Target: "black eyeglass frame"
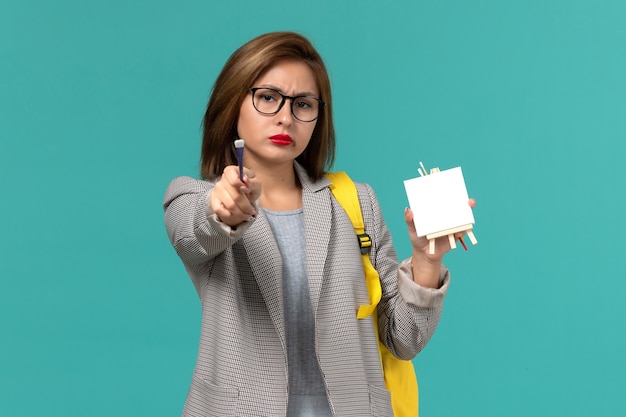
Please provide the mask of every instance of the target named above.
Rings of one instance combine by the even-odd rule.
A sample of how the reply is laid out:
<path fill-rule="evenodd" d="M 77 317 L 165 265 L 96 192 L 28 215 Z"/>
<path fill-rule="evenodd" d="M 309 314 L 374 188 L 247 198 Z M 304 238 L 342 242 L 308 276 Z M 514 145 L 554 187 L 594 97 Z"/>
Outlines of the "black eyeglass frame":
<path fill-rule="evenodd" d="M 317 97 L 304 95 L 294 96 L 290 96 L 286 95 L 275 89 L 267 87 L 253 87 L 248 89 L 252 94 L 252 104 L 256 111 L 262 114 L 267 115 L 274 115 L 278 113 L 283 107 L 287 99 L 291 99 L 291 103 L 290 110 L 293 117 L 300 121 L 305 123 L 312 122 L 318 119 L 320 111 L 324 108 L 325 102 Z M 257 90 L 270 90 L 275 92 L 281 96 L 282 100 L 276 111 L 272 112 L 263 112 L 259 110 L 256 106 L 254 102 L 254 97 Z M 318 114 L 314 119 L 310 120 L 303 120 L 297 117 L 293 109 L 293 104 L 297 98 L 304 98 L 313 99 L 319 102 Z"/>

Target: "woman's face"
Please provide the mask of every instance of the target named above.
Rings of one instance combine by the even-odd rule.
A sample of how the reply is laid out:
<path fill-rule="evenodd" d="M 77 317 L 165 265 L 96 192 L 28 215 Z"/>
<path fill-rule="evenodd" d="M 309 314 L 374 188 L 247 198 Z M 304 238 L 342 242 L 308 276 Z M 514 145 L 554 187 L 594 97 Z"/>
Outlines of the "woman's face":
<path fill-rule="evenodd" d="M 284 104 L 277 114 L 263 114 L 256 110 L 252 99 L 253 95 L 250 91 L 241 104 L 237 127 L 239 138 L 244 139 L 246 149 L 245 166 L 254 170 L 260 167 L 277 167 L 283 164 L 291 164 L 306 148 L 310 140 L 317 121 L 303 122 L 294 117 L 292 110 L 292 99 L 286 99 Z M 275 90 L 287 96 L 308 96 L 319 97 L 319 92 L 311 69 L 303 62 L 289 60 L 279 62 L 262 73 L 253 84 L 252 88 L 267 88 Z M 268 90 L 264 94 L 263 91 L 256 91 L 257 105 L 263 111 L 265 106 L 269 106 L 266 110 L 278 104 L 283 98 Z M 302 108 L 306 108 L 308 104 L 304 102 L 298 105 Z"/>

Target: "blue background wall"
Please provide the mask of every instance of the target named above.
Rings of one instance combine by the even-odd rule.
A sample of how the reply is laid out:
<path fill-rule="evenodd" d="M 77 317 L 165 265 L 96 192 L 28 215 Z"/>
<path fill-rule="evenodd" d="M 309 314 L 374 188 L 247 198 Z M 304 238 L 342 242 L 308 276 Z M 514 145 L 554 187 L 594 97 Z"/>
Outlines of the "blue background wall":
<path fill-rule="evenodd" d="M 69 1 L 0 0 L 0 8 L 0 298 L 0 414 L 10 416 L 172 416 L 180 413 L 195 360 L 199 328 L 199 303 L 192 286 L 165 236 L 160 199 L 169 180 L 178 175 L 197 175 L 201 117 L 214 79 L 231 52 L 254 35 L 273 30 L 296 30 L 310 37 L 325 58 L 333 81 L 339 150 L 335 167 L 375 186 L 401 257 L 410 254 L 401 212 L 407 204 L 402 181 L 416 176 L 418 161 L 444 169 L 462 165 L 470 194 L 478 200 L 475 232 L 480 244 L 446 256 L 454 277 L 439 330 L 428 347 L 415 360 L 420 386 L 422 416 L 616 415 L 625 413 L 626 364 L 624 243 L 626 120 L 626 3 L 618 0 L 412 1 L 310 2 L 262 1 Z"/>

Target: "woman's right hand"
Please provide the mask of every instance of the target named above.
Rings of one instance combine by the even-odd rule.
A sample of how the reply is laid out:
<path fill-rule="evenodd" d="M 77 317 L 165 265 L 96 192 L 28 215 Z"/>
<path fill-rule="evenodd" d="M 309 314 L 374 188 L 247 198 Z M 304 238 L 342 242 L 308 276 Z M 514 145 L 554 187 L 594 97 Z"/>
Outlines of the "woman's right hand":
<path fill-rule="evenodd" d="M 261 196 L 261 183 L 254 179 L 255 175 L 253 171 L 244 168 L 244 177 L 242 182 L 239 177 L 239 168 L 235 165 L 225 167 L 222 175 L 215 185 L 210 196 L 210 204 L 213 211 L 224 224 L 234 227 L 240 224 L 256 214 L 256 200 Z"/>

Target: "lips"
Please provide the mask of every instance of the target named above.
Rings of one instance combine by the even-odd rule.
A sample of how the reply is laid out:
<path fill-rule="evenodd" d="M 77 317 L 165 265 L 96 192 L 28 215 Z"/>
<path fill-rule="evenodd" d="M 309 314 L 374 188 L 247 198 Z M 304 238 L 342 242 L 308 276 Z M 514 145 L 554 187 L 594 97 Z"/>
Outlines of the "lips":
<path fill-rule="evenodd" d="M 290 145 L 293 141 L 293 140 L 289 135 L 283 134 L 276 134 L 278 135 L 274 135 L 269 138 L 274 144 L 284 146 Z"/>

